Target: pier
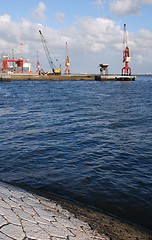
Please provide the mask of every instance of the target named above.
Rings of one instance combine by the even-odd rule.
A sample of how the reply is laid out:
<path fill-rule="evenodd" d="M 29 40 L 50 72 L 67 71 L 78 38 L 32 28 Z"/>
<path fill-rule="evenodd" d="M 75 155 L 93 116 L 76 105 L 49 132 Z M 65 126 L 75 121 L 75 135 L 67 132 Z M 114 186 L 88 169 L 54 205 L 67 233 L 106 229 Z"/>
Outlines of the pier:
<path fill-rule="evenodd" d="M 62 75 L 47 75 L 29 74 L 14 74 L 10 75 L 6 75 L 2 77 L 0 75 L 0 81 L 11 81 L 24 80 L 47 81 L 45 80 L 52 81 L 68 81 L 66 80 L 74 81 L 78 81 L 82 80 L 89 81 L 134 81 L 136 78 L 136 76 L 124 75 L 112 75 L 86 74 L 80 74 Z"/>

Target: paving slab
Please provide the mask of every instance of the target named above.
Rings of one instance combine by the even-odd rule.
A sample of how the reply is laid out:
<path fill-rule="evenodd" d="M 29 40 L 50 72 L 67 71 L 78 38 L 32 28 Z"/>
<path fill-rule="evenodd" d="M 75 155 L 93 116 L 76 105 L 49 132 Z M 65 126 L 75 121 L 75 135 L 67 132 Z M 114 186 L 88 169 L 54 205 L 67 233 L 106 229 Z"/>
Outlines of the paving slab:
<path fill-rule="evenodd" d="M 91 229 L 89 224 L 77 218 L 71 213 L 67 210 L 62 208 L 59 204 L 52 200 L 51 201 L 47 199 L 36 195 L 14 186 L 1 182 L 0 183 L 0 240 L 92 240 L 109 240 L 111 239 L 103 234 L 99 234 L 97 231 Z"/>

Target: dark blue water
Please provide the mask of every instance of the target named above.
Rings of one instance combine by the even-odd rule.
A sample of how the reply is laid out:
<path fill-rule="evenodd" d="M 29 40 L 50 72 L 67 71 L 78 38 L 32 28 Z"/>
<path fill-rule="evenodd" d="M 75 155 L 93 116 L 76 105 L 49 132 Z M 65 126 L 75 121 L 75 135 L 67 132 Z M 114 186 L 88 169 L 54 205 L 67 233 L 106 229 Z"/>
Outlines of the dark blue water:
<path fill-rule="evenodd" d="M 0 82 L 0 180 L 13 183 L 21 184 L 36 189 L 50 193 L 54 193 L 58 195 L 96 208 L 99 210 L 118 216 L 148 229 L 152 231 L 152 209 L 151 205 L 152 201 L 152 77 L 148 76 L 138 76 L 136 81 L 130 82 L 69 81 L 47 82 L 33 81 Z"/>

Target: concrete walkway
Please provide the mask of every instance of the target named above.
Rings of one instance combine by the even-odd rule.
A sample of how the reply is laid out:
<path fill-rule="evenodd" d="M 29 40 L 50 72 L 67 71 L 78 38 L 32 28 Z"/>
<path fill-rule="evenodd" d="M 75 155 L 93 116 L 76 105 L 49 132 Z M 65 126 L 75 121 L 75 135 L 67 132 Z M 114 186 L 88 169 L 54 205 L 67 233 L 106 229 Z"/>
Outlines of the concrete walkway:
<path fill-rule="evenodd" d="M 16 187 L 0 182 L 0 240 L 92 240 L 109 240 L 109 238 L 104 235 L 100 235 L 95 231 L 91 230 L 88 224 L 76 218 L 69 212 L 53 201 L 50 201 L 46 199 L 27 192 L 26 191 Z"/>

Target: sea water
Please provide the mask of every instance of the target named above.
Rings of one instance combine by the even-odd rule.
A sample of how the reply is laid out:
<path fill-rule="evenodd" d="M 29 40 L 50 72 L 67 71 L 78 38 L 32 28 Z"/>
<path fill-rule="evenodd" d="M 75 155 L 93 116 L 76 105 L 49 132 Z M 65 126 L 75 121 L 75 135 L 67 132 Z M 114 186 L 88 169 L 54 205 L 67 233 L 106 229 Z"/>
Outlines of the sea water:
<path fill-rule="evenodd" d="M 152 201 L 152 76 L 137 76 L 136 81 L 121 82 L 117 81 L 25 81 L 0 82 L 0 180 L 28 187 L 51 194 L 56 194 L 61 197 L 69 199 L 104 212 L 110 214 L 114 215 L 148 229 L 152 231 L 152 209 L 151 205 Z"/>

